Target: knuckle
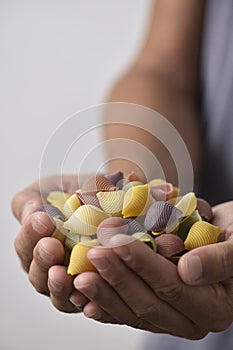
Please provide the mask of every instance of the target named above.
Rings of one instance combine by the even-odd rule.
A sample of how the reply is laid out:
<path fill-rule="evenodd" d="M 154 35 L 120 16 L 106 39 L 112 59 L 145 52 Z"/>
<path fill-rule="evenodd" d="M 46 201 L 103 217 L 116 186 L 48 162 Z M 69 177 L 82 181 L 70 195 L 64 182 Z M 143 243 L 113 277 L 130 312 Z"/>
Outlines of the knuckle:
<path fill-rule="evenodd" d="M 156 292 L 156 293 L 159 298 L 168 302 L 179 302 L 181 299 L 183 294 L 182 289 L 182 285 L 174 284 L 170 284 L 172 285 L 167 285 L 157 289 Z"/>

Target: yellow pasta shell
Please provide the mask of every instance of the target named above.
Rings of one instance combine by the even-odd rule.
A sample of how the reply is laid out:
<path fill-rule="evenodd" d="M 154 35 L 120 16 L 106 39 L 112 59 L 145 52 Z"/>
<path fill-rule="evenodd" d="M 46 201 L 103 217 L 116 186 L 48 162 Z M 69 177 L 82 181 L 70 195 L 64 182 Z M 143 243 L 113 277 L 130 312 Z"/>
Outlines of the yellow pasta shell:
<path fill-rule="evenodd" d="M 75 192 L 74 194 L 69 197 L 64 204 L 63 208 L 63 212 L 66 218 L 69 218 L 81 205 L 81 203 L 76 194 Z"/>
<path fill-rule="evenodd" d="M 167 182 L 163 179 L 159 179 L 159 178 L 157 179 L 152 179 L 152 180 L 148 182 L 149 187 L 153 187 L 159 185 L 164 184 Z"/>
<path fill-rule="evenodd" d="M 122 214 L 124 218 L 141 216 L 145 214 L 150 205 L 152 204 L 154 200 L 150 194 L 150 189 L 148 184 L 144 184 L 146 185 L 141 185 L 132 187 L 128 189 L 126 193 L 124 198 Z"/>
<path fill-rule="evenodd" d="M 185 240 L 190 229 L 195 222 L 202 221 L 202 219 L 198 211 L 199 210 L 194 210 L 194 212 L 190 215 L 184 218 L 182 222 L 179 224 L 179 228 L 178 229 L 177 234 L 183 241 Z"/>
<path fill-rule="evenodd" d="M 104 211 L 114 216 L 114 214 L 117 214 L 122 211 L 123 206 L 123 202 L 125 194 L 125 191 L 121 190 L 116 190 L 118 191 L 104 192 L 98 192 L 97 195 L 100 205 Z"/>
<path fill-rule="evenodd" d="M 98 226 L 102 221 L 110 216 L 109 214 L 96 207 L 92 205 L 83 205 L 78 208 L 64 224 L 64 227 L 74 233 L 80 234 L 81 235 L 85 235 L 89 236 L 95 234 Z"/>
<path fill-rule="evenodd" d="M 183 217 L 185 217 L 190 215 L 193 213 L 197 206 L 197 199 L 194 193 L 195 192 L 190 192 L 185 195 L 181 197 L 181 198 L 175 206 L 183 213 Z"/>
<path fill-rule="evenodd" d="M 207 222 L 203 221 L 199 221 L 195 223 L 194 223 L 191 228 L 184 243 L 185 247 L 186 250 L 190 250 L 198 247 L 214 243 L 217 243 L 218 239 L 219 234 L 220 236 L 220 228 Z"/>
<path fill-rule="evenodd" d="M 87 257 L 87 253 L 91 248 L 95 246 L 99 246 L 99 241 L 96 239 L 86 242 L 81 242 L 75 245 L 71 253 L 70 258 L 69 267 L 68 265 L 67 273 L 70 275 L 75 275 L 83 272 L 92 271 L 96 271 L 96 269 L 91 263 Z"/>
<path fill-rule="evenodd" d="M 64 204 L 66 201 L 70 196 L 71 195 L 62 191 L 51 191 L 47 197 L 47 202 L 56 207 L 63 213 L 63 210 Z"/>

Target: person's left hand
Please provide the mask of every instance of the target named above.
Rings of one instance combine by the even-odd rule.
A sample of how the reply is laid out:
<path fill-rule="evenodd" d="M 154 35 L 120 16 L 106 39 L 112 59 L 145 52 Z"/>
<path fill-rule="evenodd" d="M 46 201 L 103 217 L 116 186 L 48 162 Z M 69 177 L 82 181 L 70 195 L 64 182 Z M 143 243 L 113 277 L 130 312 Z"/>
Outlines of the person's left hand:
<path fill-rule="evenodd" d="M 144 244 L 138 241 L 128 243 L 130 236 L 118 235 L 113 238 L 115 248 L 95 248 L 89 251 L 88 257 L 96 267 L 99 273 L 89 272 L 78 275 L 74 280 L 74 287 L 91 301 L 84 306 L 84 314 L 101 322 L 106 322 L 123 324 L 157 333 L 168 333 L 190 339 L 199 339 L 204 337 L 208 332 L 225 330 L 233 321 L 233 264 L 233 241 L 231 236 L 233 219 L 233 201 L 214 207 L 215 221 L 226 232 L 226 241 L 192 250 L 181 258 L 177 267 L 172 263 L 152 250 Z M 72 298 L 75 298 L 75 291 Z"/>

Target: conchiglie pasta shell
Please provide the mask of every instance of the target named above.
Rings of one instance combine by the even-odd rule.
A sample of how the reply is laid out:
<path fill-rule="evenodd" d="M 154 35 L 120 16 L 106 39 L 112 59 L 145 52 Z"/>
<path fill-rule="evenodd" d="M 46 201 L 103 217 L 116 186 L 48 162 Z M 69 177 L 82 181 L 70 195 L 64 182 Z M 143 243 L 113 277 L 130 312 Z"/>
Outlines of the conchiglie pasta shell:
<path fill-rule="evenodd" d="M 151 188 L 151 187 L 163 184 L 164 184 L 167 182 L 163 179 L 152 179 L 152 180 L 148 182 L 149 187 Z"/>
<path fill-rule="evenodd" d="M 84 182 L 81 188 L 81 193 L 93 193 L 101 191 L 112 191 L 116 190 L 116 186 L 109 180 L 104 176 L 102 175 L 97 175 L 89 178 Z"/>
<path fill-rule="evenodd" d="M 77 234 L 90 236 L 96 233 L 98 225 L 105 219 L 111 216 L 100 209 L 94 206 L 90 205 L 82 205 L 76 210 L 68 220 L 64 223 L 64 227 L 72 232 Z"/>
<path fill-rule="evenodd" d="M 66 234 L 65 243 L 65 247 L 71 252 L 73 248 L 77 243 L 82 242 L 90 241 L 92 238 L 90 236 L 86 236 L 72 233 L 73 232 L 69 232 Z"/>
<path fill-rule="evenodd" d="M 170 233 L 165 233 L 155 238 L 155 242 L 157 246 L 157 252 L 165 257 L 170 257 L 183 251 L 184 249 L 184 244 L 181 238 L 174 234 Z"/>
<path fill-rule="evenodd" d="M 123 208 L 122 213 L 124 218 L 135 217 L 144 215 L 149 207 L 153 202 L 153 199 L 150 193 L 148 184 L 144 184 L 146 185 L 141 185 L 129 188 L 125 195 L 123 204 Z"/>
<path fill-rule="evenodd" d="M 199 221 L 199 222 L 194 223 L 191 228 L 184 243 L 185 247 L 186 250 L 190 250 L 198 247 L 214 243 L 217 243 L 218 239 L 219 234 L 220 236 L 220 228 L 207 222 L 203 221 Z"/>
<path fill-rule="evenodd" d="M 180 224 L 178 229 L 177 234 L 183 241 L 185 240 L 190 229 L 195 222 L 202 221 L 202 219 L 198 211 L 199 210 L 195 210 L 192 214 L 184 218 Z"/>
<path fill-rule="evenodd" d="M 150 207 L 147 212 L 144 223 L 145 228 L 149 231 L 159 232 L 165 230 L 165 229 L 169 232 L 170 232 L 178 225 L 180 217 L 181 217 L 181 211 L 174 206 L 169 203 L 162 201 L 155 201 Z"/>
<path fill-rule="evenodd" d="M 66 201 L 70 196 L 71 195 L 62 191 L 51 191 L 47 197 L 47 202 L 56 207 L 63 213 L 63 210 L 64 204 Z"/>
<path fill-rule="evenodd" d="M 197 199 L 194 193 L 192 192 L 190 192 L 188 193 L 182 197 L 181 198 L 175 206 L 183 213 L 183 217 L 185 217 L 191 215 L 196 208 L 197 206 Z"/>
<path fill-rule="evenodd" d="M 122 190 L 116 190 L 118 191 L 104 192 L 98 192 L 97 195 L 101 208 L 106 212 L 112 215 L 117 214 L 120 212 L 121 213 L 123 206 L 123 202 L 125 194 L 126 193 Z"/>
<path fill-rule="evenodd" d="M 64 204 L 63 208 L 63 212 L 67 219 L 81 206 L 81 203 L 79 199 L 78 198 L 76 193 L 75 193 L 69 197 Z"/>
<path fill-rule="evenodd" d="M 67 272 L 70 275 L 75 275 L 83 272 L 92 271 L 96 271 L 96 269 L 91 263 L 87 257 L 87 253 L 91 248 L 95 246 L 99 246 L 99 244 L 98 240 L 90 240 L 92 241 L 85 242 L 81 242 L 75 245 L 72 251 L 70 256 L 70 260 Z"/>
<path fill-rule="evenodd" d="M 97 197 L 96 193 L 82 193 L 79 191 L 77 191 L 76 194 L 78 197 L 81 203 L 87 205 L 92 205 L 97 207 L 101 209 L 98 198 Z"/>
<path fill-rule="evenodd" d="M 123 178 L 123 172 L 119 171 L 117 171 L 117 172 L 106 175 L 105 174 L 105 178 L 112 182 L 114 184 L 112 185 L 118 186 L 118 183 L 121 182 L 122 182 Z"/>

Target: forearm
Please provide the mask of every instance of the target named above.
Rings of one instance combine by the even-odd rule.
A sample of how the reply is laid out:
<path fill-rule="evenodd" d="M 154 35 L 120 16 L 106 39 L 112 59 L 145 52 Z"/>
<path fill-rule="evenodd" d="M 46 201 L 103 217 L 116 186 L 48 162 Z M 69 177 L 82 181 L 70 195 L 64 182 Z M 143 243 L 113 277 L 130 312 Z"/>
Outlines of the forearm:
<path fill-rule="evenodd" d="M 108 98 L 108 102 L 128 102 L 137 104 L 148 107 L 158 112 L 169 120 L 177 130 L 183 139 L 190 153 L 195 173 L 198 173 L 200 161 L 201 135 L 199 116 L 199 105 L 198 90 L 195 94 L 191 89 L 180 87 L 171 76 L 166 76 L 158 72 L 144 69 L 136 65 L 116 83 Z M 135 133 L 133 127 L 111 125 L 105 128 L 105 139 L 114 139 L 118 137 L 132 139 L 143 145 L 153 152 L 163 168 L 166 178 L 174 183 L 177 183 L 175 165 L 170 154 L 164 146 L 154 137 L 145 132 Z M 127 172 L 135 167 L 132 163 L 118 160 L 109 163 L 109 171 L 124 168 Z M 114 122 L 114 112 L 106 115 L 106 122 Z M 108 149 L 108 156 L 111 157 L 111 149 Z"/>

